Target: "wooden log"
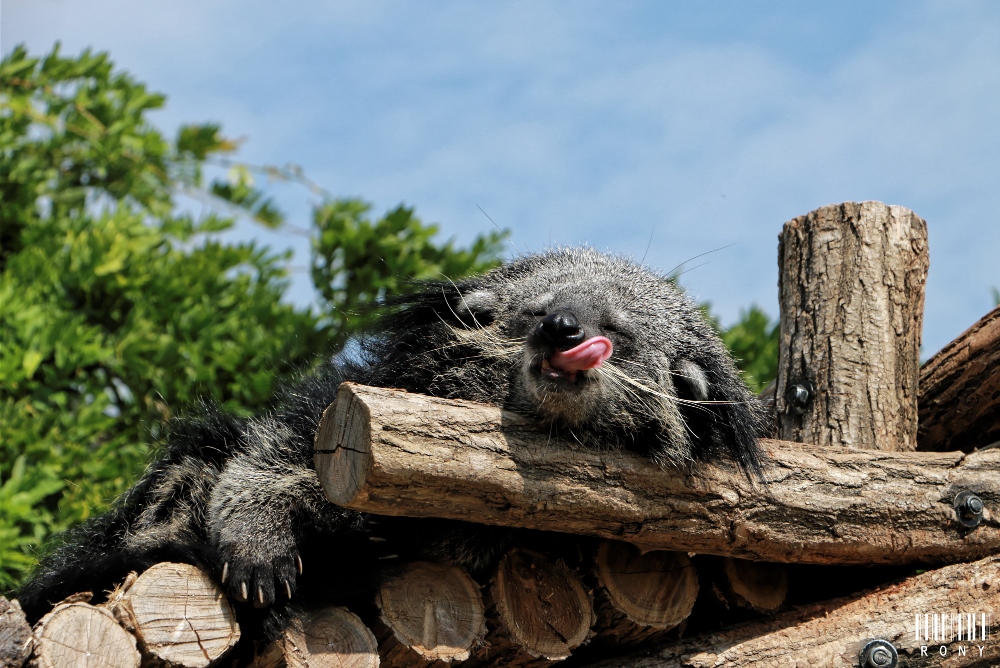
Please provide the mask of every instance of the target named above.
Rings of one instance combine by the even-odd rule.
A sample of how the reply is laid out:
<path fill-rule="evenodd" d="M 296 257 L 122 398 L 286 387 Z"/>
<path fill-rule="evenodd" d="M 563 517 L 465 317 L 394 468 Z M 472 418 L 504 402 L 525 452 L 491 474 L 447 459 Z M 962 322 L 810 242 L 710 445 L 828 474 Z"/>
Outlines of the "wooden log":
<path fill-rule="evenodd" d="M 587 535 L 630 542 L 645 547 L 778 562 L 858 564 L 967 561 L 1000 551 L 1000 448 L 972 453 L 871 452 L 833 446 L 821 447 L 765 440 L 767 491 L 754 487 L 729 462 L 698 463 L 688 471 L 665 470 L 628 451 L 593 451 L 573 443 L 553 441 L 526 418 L 485 405 L 345 384 L 323 418 L 316 442 L 316 467 L 328 499 L 340 505 L 377 514 L 444 518 Z M 953 501 L 959 490 L 973 490 L 986 505 L 982 524 L 970 531 L 957 524 Z"/>
<path fill-rule="evenodd" d="M 725 558 L 722 564 L 722 571 L 725 578 L 724 592 L 728 600 L 739 606 L 765 613 L 770 613 L 778 609 L 784 602 L 788 593 L 788 577 L 787 570 L 779 564 L 730 558 Z"/>
<path fill-rule="evenodd" d="M 35 646 L 32 663 L 39 668 L 138 668 L 141 658 L 134 637 L 119 625 L 115 618 L 107 609 L 80 602 L 59 604 L 39 621 L 34 630 Z"/>
<path fill-rule="evenodd" d="M 939 451 L 960 450 L 966 452 L 1000 442 L 1000 306 L 998 306 L 931 358 L 920 370 L 918 449 L 925 451 Z"/>
<path fill-rule="evenodd" d="M 113 593 L 109 600 L 109 606 L 124 625 L 136 634 L 146 661 L 156 661 L 183 668 L 204 668 L 215 663 L 231 649 L 240 638 L 240 630 L 230 603 L 215 581 L 198 568 L 187 564 L 163 562 L 152 566 L 136 579 L 130 578 L 124 587 Z"/>
<path fill-rule="evenodd" d="M 896 451 L 911 451 L 916 449 L 919 348 L 923 315 L 924 287 L 929 264 L 926 222 L 907 209 L 870 201 L 826 206 L 787 222 L 779 238 L 780 345 L 776 397 L 780 440 Z M 787 395 L 794 385 L 812 383 L 812 396 L 801 414 Z"/>
<path fill-rule="evenodd" d="M 618 541 L 601 541 L 594 562 L 594 573 L 597 585 L 594 591 L 596 622 L 594 627 L 595 635 L 589 645 L 597 647 L 633 647 L 643 643 L 656 642 L 689 617 L 698 594 L 698 577 L 689 557 L 683 553 L 664 551 L 651 551 L 643 553 L 634 545 Z"/>
<path fill-rule="evenodd" d="M 486 633 L 483 599 L 478 585 L 460 567 L 424 562 L 415 562 L 406 565 L 400 574 L 382 583 L 376 601 L 381 616 L 374 627 L 382 666 L 414 668 L 460 662 L 469 658 L 472 648 L 481 643 Z"/>
<path fill-rule="evenodd" d="M 490 667 L 541 668 L 568 658 L 573 651 L 587 640 L 595 619 L 591 597 L 578 576 L 563 563 L 536 552 L 521 548 L 513 548 L 502 557 L 486 595 L 488 631 L 485 641 L 465 666 L 480 668 Z"/>
<path fill-rule="evenodd" d="M 800 607 L 766 620 L 753 622 L 722 631 L 694 637 L 654 650 L 600 662 L 592 668 L 734 668 L 746 666 L 769 668 L 792 666 L 858 666 L 860 652 L 869 640 L 882 639 L 892 644 L 900 655 L 901 665 L 918 666 L 1000 666 L 1000 643 L 997 639 L 995 610 L 1000 609 L 1000 557 L 990 557 L 974 563 L 950 566 L 928 572 L 872 592 Z M 969 640 L 968 614 L 976 616 L 976 640 Z M 982 621 L 994 625 L 988 639 L 983 639 Z M 963 620 L 963 638 L 957 638 L 959 612 Z M 947 615 L 943 632 L 941 615 Z M 935 623 L 939 637 L 935 641 Z M 921 647 L 927 648 L 922 657 Z"/>
<path fill-rule="evenodd" d="M 21 668 L 32 652 L 33 643 L 32 630 L 17 600 L 8 601 L 5 597 L 0 596 L 0 668 Z"/>
<path fill-rule="evenodd" d="M 376 638 L 359 617 L 343 607 L 329 607 L 307 613 L 292 620 L 280 638 L 266 647 L 254 660 L 253 668 L 378 668 L 380 664 Z"/>

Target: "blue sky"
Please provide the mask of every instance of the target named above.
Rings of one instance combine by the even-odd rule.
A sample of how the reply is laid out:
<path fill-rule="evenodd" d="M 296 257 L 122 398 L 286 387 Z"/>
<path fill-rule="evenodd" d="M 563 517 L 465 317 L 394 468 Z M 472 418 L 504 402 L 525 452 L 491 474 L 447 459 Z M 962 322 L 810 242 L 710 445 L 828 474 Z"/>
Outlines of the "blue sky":
<path fill-rule="evenodd" d="M 4 0 L 0 14 L 0 46 L 5 53 L 22 41 L 39 55 L 60 39 L 67 54 L 89 47 L 109 51 L 117 64 L 168 97 L 168 107 L 154 118 L 169 133 L 181 122 L 221 121 L 227 134 L 247 138 L 239 157 L 255 164 L 301 164 L 313 179 L 339 195 L 357 195 L 373 202 L 378 213 L 403 202 L 462 242 L 493 228 L 477 207 L 513 232 L 513 242 L 522 252 L 556 244 L 585 243 L 642 258 L 663 271 L 712 248 L 729 247 L 693 262 L 681 281 L 697 299 L 708 300 L 727 323 L 753 302 L 777 316 L 777 236 L 784 221 L 825 204 L 870 198 L 910 207 L 929 222 L 931 259 L 924 327 L 925 357 L 952 339 L 992 307 L 991 287 L 1000 285 L 1000 3 L 993 2 L 449 2 L 303 2 L 152 0 Z M 310 196 L 299 188 L 275 186 L 278 201 L 297 223 L 307 224 Z M 238 233 L 297 250 L 296 266 L 307 262 L 303 238 L 271 234 L 245 225 Z M 297 271 L 291 298 L 303 304 L 311 300 L 308 276 Z"/>

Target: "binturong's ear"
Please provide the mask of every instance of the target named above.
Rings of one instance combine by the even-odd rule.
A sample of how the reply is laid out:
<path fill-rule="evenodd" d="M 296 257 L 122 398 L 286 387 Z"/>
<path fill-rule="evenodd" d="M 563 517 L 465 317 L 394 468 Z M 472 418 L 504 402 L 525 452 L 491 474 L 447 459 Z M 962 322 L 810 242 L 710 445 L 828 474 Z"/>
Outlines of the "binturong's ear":
<path fill-rule="evenodd" d="M 675 366 L 674 382 L 682 397 L 699 401 L 705 401 L 709 399 L 710 393 L 709 381 L 705 370 L 693 361 L 686 359 L 680 359 Z"/>
<path fill-rule="evenodd" d="M 498 298 L 494 293 L 484 290 L 463 291 L 459 289 L 456 293 L 449 295 L 453 312 L 463 324 L 472 327 L 489 325 L 494 321 Z"/>

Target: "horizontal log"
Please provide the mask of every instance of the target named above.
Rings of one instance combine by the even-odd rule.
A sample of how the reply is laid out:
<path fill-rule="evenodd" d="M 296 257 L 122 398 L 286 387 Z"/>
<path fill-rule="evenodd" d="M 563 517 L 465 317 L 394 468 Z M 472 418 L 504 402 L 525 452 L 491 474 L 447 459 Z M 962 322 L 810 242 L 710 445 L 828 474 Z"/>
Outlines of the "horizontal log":
<path fill-rule="evenodd" d="M 316 440 L 315 462 L 327 499 L 340 505 L 375 514 L 445 518 L 498 525 L 582 534 L 631 542 L 647 549 L 664 549 L 778 562 L 859 564 L 967 561 L 1000 552 L 1000 448 L 967 454 L 863 451 L 765 440 L 767 489 L 757 488 L 727 461 L 694 464 L 688 471 L 664 470 L 639 455 L 624 451 L 597 451 L 555 440 L 526 418 L 490 406 L 345 383 L 324 416 Z M 982 523 L 970 531 L 957 523 L 952 501 L 960 490 L 973 490 L 986 503 Z"/>
<path fill-rule="evenodd" d="M 1000 441 L 1000 306 L 998 306 L 932 357 L 920 370 L 919 385 L 919 412 L 918 449 L 928 451 L 962 450 L 967 452 Z"/>
<path fill-rule="evenodd" d="M 801 607 L 763 621 L 753 622 L 719 632 L 689 638 L 660 649 L 600 662 L 590 668 L 734 668 L 746 666 L 773 668 L 792 666 L 827 666 L 890 665 L 886 663 L 860 663 L 860 652 L 870 640 L 881 639 L 895 646 L 902 666 L 1000 666 L 1000 642 L 997 636 L 994 611 L 1000 609 L 1000 557 L 991 557 L 975 563 L 950 566 L 918 575 L 874 592 Z"/>

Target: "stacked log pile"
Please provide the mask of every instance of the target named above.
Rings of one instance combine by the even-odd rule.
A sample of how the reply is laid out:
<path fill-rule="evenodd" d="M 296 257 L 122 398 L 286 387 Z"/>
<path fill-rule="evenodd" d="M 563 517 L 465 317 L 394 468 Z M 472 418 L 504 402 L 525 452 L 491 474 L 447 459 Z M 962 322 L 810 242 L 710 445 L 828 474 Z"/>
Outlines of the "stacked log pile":
<path fill-rule="evenodd" d="M 316 469 L 328 499 L 339 505 L 377 515 L 441 518 L 558 533 L 579 559 L 516 544 L 501 558 L 494 572 L 478 580 L 453 565 L 412 562 L 382 584 L 369 611 L 334 607 L 302 613 L 276 641 L 255 648 L 255 668 L 506 666 L 593 665 L 665 668 L 669 666 L 892 665 L 1000 666 L 1000 643 L 986 615 L 1000 611 L 1000 451 L 1000 375 L 1000 306 L 919 369 L 917 364 L 927 258 L 926 223 L 906 209 L 870 202 L 830 206 L 788 222 L 780 238 L 781 348 L 778 379 L 771 389 L 777 440 L 765 440 L 765 483 L 754 483 L 726 461 L 699 462 L 682 471 L 665 471 L 641 456 L 624 451 L 594 452 L 568 442 L 553 446 L 547 430 L 495 407 L 345 383 L 324 416 L 316 440 Z M 15 603 L 0 599 L 0 665 L 74 666 L 219 666 L 241 635 L 228 602 L 213 580 L 188 565 L 160 564 L 137 577 L 133 575 L 102 606 L 89 605 L 87 594 L 62 602 L 32 630 Z M 849 565 L 899 564 L 911 577 L 873 590 L 791 608 L 788 563 L 834 569 Z M 756 618 L 739 626 L 684 638 L 706 592 Z"/>
<path fill-rule="evenodd" d="M 59 603 L 36 624 L 32 633 L 18 607 L 3 600 L 0 606 L 14 612 L 13 624 L 1 623 L 0 628 L 20 631 L 20 637 L 31 644 L 33 665 L 37 668 L 62 668 L 66 666 L 129 668 L 160 666 L 181 666 L 185 668 L 205 668 L 216 663 L 239 641 L 240 633 L 231 604 L 215 582 L 195 567 L 184 564 L 162 563 L 154 565 L 140 576 L 133 574 L 113 592 L 106 603 L 97 606 L 89 604 L 93 594 L 88 592 L 75 595 Z M 28 656 L 8 651 L 6 644 L 0 642 L 0 665 L 20 666 Z"/>

